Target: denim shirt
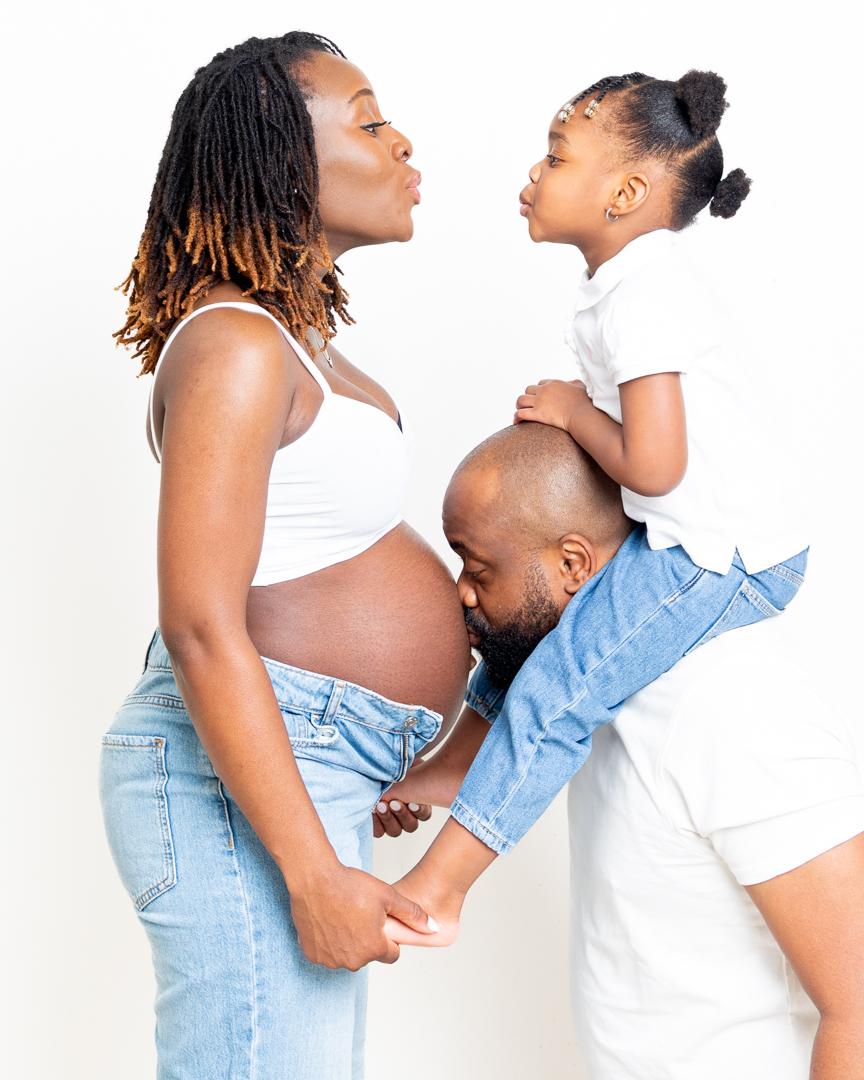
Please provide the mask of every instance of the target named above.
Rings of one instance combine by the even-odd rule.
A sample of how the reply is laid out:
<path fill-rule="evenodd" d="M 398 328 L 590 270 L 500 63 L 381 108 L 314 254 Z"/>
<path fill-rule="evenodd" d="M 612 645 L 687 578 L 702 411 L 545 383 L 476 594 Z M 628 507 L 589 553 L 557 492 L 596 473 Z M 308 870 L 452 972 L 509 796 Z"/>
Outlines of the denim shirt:
<path fill-rule="evenodd" d="M 565 732 L 544 723 L 541 715 L 523 716 L 521 724 L 513 725 L 512 714 L 499 718 L 507 692 L 491 685 L 482 660 L 474 673 L 466 694 L 466 703 L 491 723 L 492 727 L 470 769 L 451 808 L 451 816 L 500 855 L 508 853 L 547 808 L 558 792 L 584 763 L 591 749 L 591 732 L 580 737 L 572 727 Z M 553 685 L 557 682 L 553 672 L 544 672 Z"/>

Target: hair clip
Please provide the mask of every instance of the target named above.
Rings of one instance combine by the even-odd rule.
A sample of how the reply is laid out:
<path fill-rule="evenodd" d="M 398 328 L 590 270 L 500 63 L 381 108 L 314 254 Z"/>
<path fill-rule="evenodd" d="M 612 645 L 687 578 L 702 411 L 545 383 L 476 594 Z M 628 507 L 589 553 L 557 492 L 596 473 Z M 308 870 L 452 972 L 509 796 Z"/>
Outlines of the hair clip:
<path fill-rule="evenodd" d="M 558 120 L 563 123 L 567 123 L 575 111 L 575 104 L 570 103 L 561 110 L 558 114 Z"/>
<path fill-rule="evenodd" d="M 596 99 L 592 99 L 587 107 L 584 112 L 584 115 L 589 118 L 593 117 L 600 105 L 600 101 Z"/>

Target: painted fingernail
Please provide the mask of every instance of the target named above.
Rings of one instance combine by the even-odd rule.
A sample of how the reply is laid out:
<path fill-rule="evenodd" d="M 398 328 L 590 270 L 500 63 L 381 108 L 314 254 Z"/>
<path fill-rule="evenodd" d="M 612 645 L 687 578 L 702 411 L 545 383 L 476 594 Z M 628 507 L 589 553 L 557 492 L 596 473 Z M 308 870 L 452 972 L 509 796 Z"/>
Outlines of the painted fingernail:
<path fill-rule="evenodd" d="M 390 809 L 395 813 L 399 813 L 402 809 L 402 804 L 397 800 L 392 800 L 390 804 Z"/>
<path fill-rule="evenodd" d="M 416 813 L 420 808 L 419 804 L 413 802 L 408 804 L 408 807 L 411 812 Z"/>
<path fill-rule="evenodd" d="M 437 933 L 440 929 L 436 921 L 430 916 L 427 920 L 427 924 L 430 930 Z"/>
<path fill-rule="evenodd" d="M 386 814 L 389 810 L 387 803 L 381 801 L 377 803 L 376 809 L 379 814 Z"/>

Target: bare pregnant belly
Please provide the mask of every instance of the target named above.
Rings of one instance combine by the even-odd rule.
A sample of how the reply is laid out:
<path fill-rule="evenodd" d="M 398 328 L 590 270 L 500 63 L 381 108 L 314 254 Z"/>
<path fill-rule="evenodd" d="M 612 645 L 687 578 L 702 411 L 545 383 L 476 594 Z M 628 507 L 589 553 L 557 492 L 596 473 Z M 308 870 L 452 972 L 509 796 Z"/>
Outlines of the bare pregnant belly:
<path fill-rule="evenodd" d="M 465 622 L 455 583 L 440 557 L 404 522 L 362 555 L 299 579 L 250 589 L 247 610 L 247 631 L 260 654 L 287 664 L 358 684 L 397 702 L 423 706 L 443 715 L 445 731 L 458 715 L 467 682 L 470 654 Z"/>

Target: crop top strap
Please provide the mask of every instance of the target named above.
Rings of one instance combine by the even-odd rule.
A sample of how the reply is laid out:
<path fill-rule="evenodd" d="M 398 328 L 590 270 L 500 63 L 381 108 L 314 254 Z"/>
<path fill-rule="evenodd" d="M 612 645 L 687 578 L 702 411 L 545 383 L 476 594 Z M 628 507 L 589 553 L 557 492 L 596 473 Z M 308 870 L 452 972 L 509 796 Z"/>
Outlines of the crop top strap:
<path fill-rule="evenodd" d="M 325 398 L 332 395 L 332 389 L 317 366 L 308 355 L 306 351 L 271 313 L 258 306 L 240 302 L 219 302 L 202 307 L 180 320 L 172 330 L 163 346 L 154 371 L 154 379 L 149 398 L 149 417 L 151 441 L 157 458 L 161 463 L 161 455 L 156 446 L 153 412 L 153 389 L 159 366 L 165 354 L 179 332 L 183 328 L 193 319 L 211 310 L 222 308 L 232 308 L 267 317 L 278 327 L 294 350 L 301 362 L 321 388 Z"/>

